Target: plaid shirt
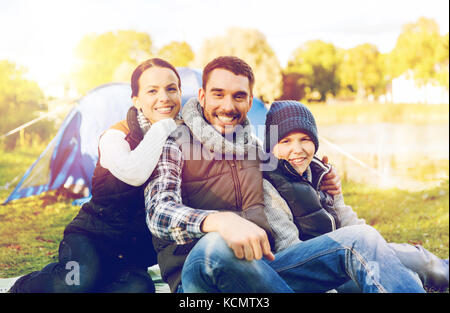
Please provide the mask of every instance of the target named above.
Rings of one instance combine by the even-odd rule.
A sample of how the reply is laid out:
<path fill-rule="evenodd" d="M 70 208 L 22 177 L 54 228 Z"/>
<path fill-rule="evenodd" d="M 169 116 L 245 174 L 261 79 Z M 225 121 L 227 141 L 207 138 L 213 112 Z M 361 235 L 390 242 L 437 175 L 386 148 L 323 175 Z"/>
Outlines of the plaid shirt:
<path fill-rule="evenodd" d="M 206 216 L 216 211 L 196 209 L 185 206 L 182 202 L 181 189 L 181 185 L 182 181 L 181 176 L 184 163 L 183 155 L 179 147 L 173 139 L 169 137 L 163 148 L 160 159 L 155 169 L 145 190 L 146 222 L 152 234 L 159 238 L 175 242 L 180 245 L 189 243 L 194 239 L 202 237 L 205 233 L 201 232 L 201 225 Z"/>

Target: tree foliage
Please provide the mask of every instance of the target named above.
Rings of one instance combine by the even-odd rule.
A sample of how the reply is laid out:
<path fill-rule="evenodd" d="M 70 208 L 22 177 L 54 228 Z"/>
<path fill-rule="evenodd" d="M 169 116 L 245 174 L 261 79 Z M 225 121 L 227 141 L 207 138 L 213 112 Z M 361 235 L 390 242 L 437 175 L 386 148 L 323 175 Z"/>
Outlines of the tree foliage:
<path fill-rule="evenodd" d="M 309 92 L 318 92 L 320 95 L 320 100 L 325 101 L 327 93 L 336 94 L 339 88 L 339 81 L 336 73 L 339 66 L 339 57 L 337 48 L 333 44 L 324 42 L 320 40 L 315 40 L 313 41 L 309 41 L 302 45 L 294 51 L 293 55 L 288 64 L 286 71 L 289 73 L 297 73 L 303 75 L 303 82 Z"/>
<path fill-rule="evenodd" d="M 227 31 L 226 36 L 216 37 L 205 40 L 194 61 L 194 66 L 203 67 L 209 62 L 218 56 L 233 55 L 245 60 L 252 68 L 255 76 L 255 83 L 254 92 L 255 96 L 261 97 L 266 102 L 270 102 L 281 95 L 282 81 L 282 74 L 279 62 L 274 52 L 268 43 L 265 37 L 260 31 L 252 29 L 231 28 Z"/>
<path fill-rule="evenodd" d="M 304 75 L 294 72 L 288 73 L 283 73 L 283 88 L 282 95 L 276 100 L 301 100 L 307 97 L 306 92 L 307 87 L 305 83 Z"/>
<path fill-rule="evenodd" d="M 157 56 L 167 61 L 173 65 L 177 67 L 184 67 L 188 66 L 190 62 L 194 60 L 194 53 L 188 43 L 184 42 L 173 41 L 168 44 L 164 46 L 158 51 Z"/>
<path fill-rule="evenodd" d="M 82 94 L 99 85 L 113 81 L 129 81 L 133 70 L 142 61 L 150 57 L 151 53 L 152 43 L 150 36 L 146 33 L 133 31 L 120 31 L 109 32 L 101 34 L 94 34 L 86 35 L 78 44 L 74 52 L 80 61 L 76 68 L 73 75 L 74 84 L 78 92 Z"/>
<path fill-rule="evenodd" d="M 429 82 L 449 88 L 449 34 L 440 35 L 438 25 L 433 19 L 421 18 L 417 22 L 404 25 L 403 30 L 398 39 L 395 47 L 390 53 L 382 54 L 375 45 L 365 43 L 349 49 L 340 49 L 333 46 L 333 44 L 317 40 L 307 42 L 295 50 L 285 70 L 285 75 L 298 74 L 299 79 L 293 86 L 297 89 L 304 89 L 304 92 L 290 88 L 288 93 L 294 95 L 304 94 L 304 98 L 311 99 L 312 94 L 319 93 L 321 101 L 325 100 L 327 94 L 356 95 L 361 99 L 371 95 L 380 95 L 385 93 L 387 84 L 394 78 L 404 74 L 412 74 L 412 78 L 419 84 L 425 84 Z M 289 96 L 283 94 L 282 98 Z"/>
<path fill-rule="evenodd" d="M 0 134 L 3 135 L 21 125 L 37 117 L 36 113 L 46 109 L 44 102 L 44 94 L 36 82 L 26 79 L 26 69 L 6 60 L 0 60 Z M 40 138 L 47 137 L 52 128 L 44 122 L 34 127 L 34 131 L 39 133 Z M 6 137 L 6 147 L 10 149 L 14 148 L 19 134 Z"/>
<path fill-rule="evenodd" d="M 435 78 L 438 84 L 447 88 L 448 91 L 449 87 L 449 33 L 445 34 L 447 35 L 442 36 L 436 52 L 437 62 L 435 69 L 436 69 L 436 73 Z"/>
<path fill-rule="evenodd" d="M 377 47 L 371 44 L 362 44 L 350 49 L 342 51 L 342 62 L 338 73 L 342 86 L 346 87 L 356 92 L 359 98 L 364 98 L 370 94 L 375 94 L 384 93 L 386 83 L 385 83 L 383 70 L 384 66 L 384 60 Z"/>
<path fill-rule="evenodd" d="M 417 22 L 404 25 L 402 32 L 398 38 L 395 48 L 391 52 L 392 63 L 391 73 L 394 78 L 405 73 L 411 71 L 415 80 L 422 84 L 433 82 L 448 86 L 448 61 L 449 57 L 448 42 L 448 34 L 441 37 L 438 24 L 432 19 L 422 17 Z"/>

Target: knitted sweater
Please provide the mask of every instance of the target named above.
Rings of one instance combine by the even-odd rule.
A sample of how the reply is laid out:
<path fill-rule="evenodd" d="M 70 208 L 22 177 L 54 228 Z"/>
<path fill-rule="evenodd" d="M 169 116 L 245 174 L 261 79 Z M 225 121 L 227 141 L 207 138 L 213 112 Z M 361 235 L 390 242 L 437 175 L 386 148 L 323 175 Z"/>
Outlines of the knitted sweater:
<path fill-rule="evenodd" d="M 99 141 L 100 162 L 101 166 L 110 171 L 118 179 L 132 186 L 140 186 L 148 179 L 156 166 L 162 151 L 162 149 L 170 133 L 176 129 L 176 124 L 173 119 L 163 119 L 151 125 L 141 112 L 138 113 L 138 122 L 144 134 L 142 142 L 133 151 L 125 139 L 126 133 L 116 129 L 110 129 L 104 132 Z"/>

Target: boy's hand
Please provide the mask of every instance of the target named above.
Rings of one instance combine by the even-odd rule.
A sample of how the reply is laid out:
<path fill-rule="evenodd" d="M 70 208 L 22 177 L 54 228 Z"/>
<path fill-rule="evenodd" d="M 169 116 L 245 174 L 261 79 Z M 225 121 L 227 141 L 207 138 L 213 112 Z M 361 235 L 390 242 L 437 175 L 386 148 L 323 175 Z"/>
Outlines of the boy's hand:
<path fill-rule="evenodd" d="M 320 188 L 321 190 L 326 192 L 331 195 L 337 195 L 341 193 L 342 192 L 341 187 L 341 182 L 337 172 L 334 167 L 332 167 L 330 172 L 325 175 L 321 183 Z M 328 158 L 327 156 L 323 156 L 322 161 L 324 164 L 328 164 Z"/>
<path fill-rule="evenodd" d="M 220 234 L 227 244 L 233 251 L 235 255 L 238 259 L 245 259 L 249 261 L 254 260 L 260 260 L 264 255 L 269 261 L 273 261 L 275 258 L 271 251 L 266 232 L 260 227 L 253 223 L 231 212 L 219 212 L 208 215 L 205 219 L 203 223 L 202 231 L 207 232 L 216 231 Z"/>

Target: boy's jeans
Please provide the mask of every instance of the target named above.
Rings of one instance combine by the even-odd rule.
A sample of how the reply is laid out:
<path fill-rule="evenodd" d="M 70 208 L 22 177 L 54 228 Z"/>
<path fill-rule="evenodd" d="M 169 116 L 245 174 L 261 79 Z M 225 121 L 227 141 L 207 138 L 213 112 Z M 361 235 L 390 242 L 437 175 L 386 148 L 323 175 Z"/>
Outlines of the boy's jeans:
<path fill-rule="evenodd" d="M 356 225 L 339 229 L 333 232 L 292 246 L 276 254 L 274 261 L 270 262 L 264 259 L 251 261 L 237 259 L 232 251 L 218 233 L 210 233 L 204 236 L 191 251 L 184 265 L 182 273 L 182 292 L 256 292 L 264 293 L 279 292 L 325 292 L 342 285 L 351 278 L 363 292 L 425 292 L 418 276 L 402 264 L 396 255 L 383 238 L 374 228 L 366 225 Z"/>

